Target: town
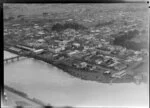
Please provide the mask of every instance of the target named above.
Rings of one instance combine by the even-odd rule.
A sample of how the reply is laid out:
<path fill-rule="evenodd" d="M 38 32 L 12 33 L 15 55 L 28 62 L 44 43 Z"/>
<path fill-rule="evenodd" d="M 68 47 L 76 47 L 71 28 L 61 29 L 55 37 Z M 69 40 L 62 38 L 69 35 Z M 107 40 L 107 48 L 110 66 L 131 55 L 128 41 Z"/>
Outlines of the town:
<path fill-rule="evenodd" d="M 77 19 L 72 18 L 56 19 L 50 20 L 49 18 L 45 18 L 45 16 L 48 16 L 48 13 L 43 13 L 45 20 L 36 18 L 36 19 L 31 18 L 27 18 L 23 16 L 18 16 L 18 19 L 12 19 L 14 20 L 8 18 L 7 20 L 11 20 L 11 23 L 6 21 L 4 24 L 4 45 L 5 49 L 9 50 L 14 51 L 18 54 L 24 54 L 38 56 L 52 62 L 57 67 L 63 68 L 69 73 L 74 76 L 76 76 L 82 79 L 93 80 L 106 83 L 119 82 L 134 82 L 138 83 L 143 81 L 146 76 L 147 78 L 147 72 L 137 72 L 133 70 L 138 67 L 147 60 L 148 54 L 148 50 L 142 47 L 140 50 L 131 49 L 126 47 L 126 46 L 114 44 L 114 41 L 118 39 L 118 35 L 129 37 L 127 36 L 133 37 L 140 34 L 141 32 L 145 32 L 144 29 L 139 28 L 140 23 L 136 20 L 132 20 L 132 23 L 130 18 L 128 18 L 121 24 L 119 23 L 123 21 L 115 21 L 112 19 L 102 23 L 98 23 L 94 26 L 84 26 L 84 23 L 90 23 L 94 21 L 94 19 Z M 122 16 L 127 13 L 120 13 L 120 16 Z M 141 46 L 134 45 L 139 48 Z M 126 43 L 120 40 L 121 43 Z M 144 19 L 140 19 L 141 21 Z"/>

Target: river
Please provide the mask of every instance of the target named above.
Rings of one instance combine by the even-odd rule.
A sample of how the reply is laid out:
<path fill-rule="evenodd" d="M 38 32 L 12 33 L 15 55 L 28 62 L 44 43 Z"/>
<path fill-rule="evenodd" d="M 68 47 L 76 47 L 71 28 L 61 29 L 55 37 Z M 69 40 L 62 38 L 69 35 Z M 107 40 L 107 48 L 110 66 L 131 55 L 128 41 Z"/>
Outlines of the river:
<path fill-rule="evenodd" d="M 27 58 L 12 63 L 4 64 L 4 83 L 18 90 L 20 90 L 26 93 L 31 97 L 34 97 L 52 105 L 57 106 L 71 105 L 72 106 L 133 106 L 144 107 L 148 108 L 148 97 L 149 95 L 148 90 L 148 86 L 147 84 L 143 84 L 137 85 L 133 83 L 123 84 L 111 84 L 113 85 L 98 83 L 94 81 L 87 81 L 76 78 L 68 74 L 49 64 L 36 60 Z M 11 55 L 13 56 L 15 55 L 5 51 L 4 52 L 4 58 L 5 58 Z"/>

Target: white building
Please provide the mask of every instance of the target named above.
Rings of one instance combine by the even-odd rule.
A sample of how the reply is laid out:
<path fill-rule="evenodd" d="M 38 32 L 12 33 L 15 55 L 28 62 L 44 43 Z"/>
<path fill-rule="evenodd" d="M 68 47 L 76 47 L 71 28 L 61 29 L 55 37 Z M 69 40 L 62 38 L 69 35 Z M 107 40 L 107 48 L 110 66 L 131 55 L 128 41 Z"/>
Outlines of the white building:
<path fill-rule="evenodd" d="M 79 53 L 79 52 L 80 51 L 76 50 L 72 52 L 69 52 L 68 55 L 70 56 L 74 54 Z"/>
<path fill-rule="evenodd" d="M 82 66 L 80 67 L 84 68 L 88 65 L 87 64 L 86 62 L 83 62 L 79 64 Z"/>
<path fill-rule="evenodd" d="M 79 47 L 80 47 L 80 44 L 78 43 L 73 43 L 74 46 Z"/>
<path fill-rule="evenodd" d="M 38 34 L 41 35 L 46 34 L 42 31 L 39 31 Z"/>
<path fill-rule="evenodd" d="M 44 52 L 44 49 L 40 49 L 32 51 L 37 54 L 42 54 L 40 53 Z"/>
<path fill-rule="evenodd" d="M 40 43 L 42 43 L 46 41 L 44 39 L 40 39 L 36 41 Z"/>

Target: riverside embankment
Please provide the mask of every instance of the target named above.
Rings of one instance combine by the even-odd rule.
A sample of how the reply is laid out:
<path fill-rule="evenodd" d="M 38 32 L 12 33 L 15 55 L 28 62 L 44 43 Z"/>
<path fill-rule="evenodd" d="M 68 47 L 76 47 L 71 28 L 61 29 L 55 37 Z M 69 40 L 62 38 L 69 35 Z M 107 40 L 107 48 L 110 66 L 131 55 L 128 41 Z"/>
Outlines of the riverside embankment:
<path fill-rule="evenodd" d="M 97 71 L 92 71 L 94 72 L 78 69 L 71 66 L 65 65 L 63 63 L 59 63 L 58 61 L 58 63 L 51 59 L 46 57 L 44 57 L 41 55 L 37 55 L 33 53 L 23 54 L 21 54 L 15 51 L 11 50 L 7 48 L 4 49 L 10 52 L 24 56 L 29 58 L 33 58 L 37 60 L 43 61 L 52 65 L 60 69 L 64 72 L 66 72 L 73 76 L 74 76 L 81 79 L 86 80 L 96 81 L 102 83 L 132 83 L 136 81 L 134 78 L 134 75 L 129 75 L 131 74 L 126 75 L 122 78 L 117 78 L 107 77 L 103 75 L 103 72 Z M 140 82 L 144 82 L 146 80 L 142 79 L 141 78 Z M 140 64 L 138 63 L 132 66 L 136 67 L 137 64 Z M 130 70 L 128 68 L 128 72 L 131 71 L 133 71 L 132 69 Z M 134 73 L 136 74 L 135 71 Z"/>

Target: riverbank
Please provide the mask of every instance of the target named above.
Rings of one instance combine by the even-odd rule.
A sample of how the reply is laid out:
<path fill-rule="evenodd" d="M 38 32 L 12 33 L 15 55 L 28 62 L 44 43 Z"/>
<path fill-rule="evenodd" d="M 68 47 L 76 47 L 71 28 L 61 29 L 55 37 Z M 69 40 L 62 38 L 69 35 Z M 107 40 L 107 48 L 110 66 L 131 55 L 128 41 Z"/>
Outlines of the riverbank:
<path fill-rule="evenodd" d="M 27 58 L 23 60 L 22 60 L 12 63 L 4 65 L 4 74 L 5 84 L 17 90 L 22 91 L 26 93 L 33 98 L 34 97 L 44 102 L 49 103 L 54 106 L 72 106 L 77 107 L 88 106 L 92 107 L 101 106 L 105 106 L 109 107 L 106 105 L 115 106 L 127 106 L 125 105 L 132 106 L 143 106 L 147 105 L 147 101 L 148 91 L 147 84 L 143 84 L 137 85 L 133 83 L 115 83 L 111 85 L 104 83 L 100 83 L 96 81 L 84 80 L 79 79 L 81 78 L 75 77 L 74 77 L 66 72 L 64 72 L 56 67 L 42 61 L 36 60 L 31 58 Z M 5 51 L 5 55 L 10 52 Z"/>
<path fill-rule="evenodd" d="M 15 89 L 7 85 L 4 85 L 4 89 L 8 90 L 9 91 L 22 97 L 26 99 L 39 105 L 40 106 L 45 106 L 46 104 L 40 100 L 35 98 L 31 98 L 25 93 L 21 91 Z"/>
<path fill-rule="evenodd" d="M 13 51 L 7 48 L 5 48 L 6 51 L 17 54 L 17 55 L 21 55 L 29 58 L 34 58 L 34 59 L 43 61 L 56 67 L 62 70 L 64 71 L 62 72 L 67 72 L 69 74 L 73 76 L 81 79 L 86 80 L 96 81 L 102 83 L 112 83 L 110 84 L 115 83 L 130 83 L 135 82 L 135 78 L 134 80 L 133 76 L 129 75 L 127 75 L 122 78 L 114 78 L 102 75 L 102 73 L 100 72 L 90 72 L 78 69 L 75 68 L 70 66 L 58 63 L 57 63 L 54 61 L 53 60 L 42 57 L 42 55 L 37 55 L 32 53 L 28 54 L 21 54 L 15 51 Z"/>

